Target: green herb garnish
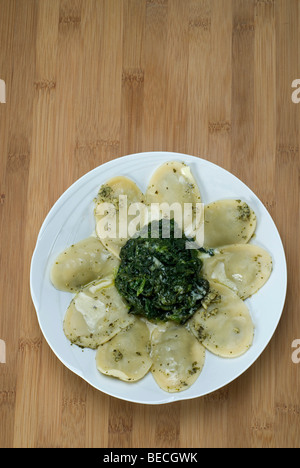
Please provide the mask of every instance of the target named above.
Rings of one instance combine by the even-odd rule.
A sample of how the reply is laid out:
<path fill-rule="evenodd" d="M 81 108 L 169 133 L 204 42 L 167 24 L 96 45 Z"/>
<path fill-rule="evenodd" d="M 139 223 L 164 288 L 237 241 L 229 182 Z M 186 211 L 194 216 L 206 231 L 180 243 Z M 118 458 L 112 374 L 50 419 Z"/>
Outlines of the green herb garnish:
<path fill-rule="evenodd" d="M 144 316 L 151 321 L 167 321 L 171 320 L 181 324 L 185 323 L 201 306 L 202 301 L 209 290 L 209 282 L 201 276 L 202 261 L 198 256 L 197 248 L 186 248 L 193 240 L 188 238 L 183 234 L 178 237 L 178 228 L 173 219 L 170 221 L 165 219 L 151 223 L 136 236 L 128 240 L 122 248 L 120 253 L 121 263 L 115 279 L 115 284 L 119 292 L 128 302 L 130 313 Z"/>

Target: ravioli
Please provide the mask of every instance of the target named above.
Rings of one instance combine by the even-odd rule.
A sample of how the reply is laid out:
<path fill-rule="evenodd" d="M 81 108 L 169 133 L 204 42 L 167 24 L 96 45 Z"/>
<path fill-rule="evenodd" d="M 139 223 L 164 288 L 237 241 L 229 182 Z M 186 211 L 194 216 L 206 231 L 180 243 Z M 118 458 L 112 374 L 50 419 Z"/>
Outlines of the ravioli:
<path fill-rule="evenodd" d="M 66 249 L 66 250 L 59 254 L 51 270 L 50 278 L 54 286 L 59 290 L 71 292 L 75 292 L 85 285 L 99 277 L 110 275 L 118 268 L 120 261 L 108 251 L 96 237 L 91 236 L 82 240 Z"/>
<path fill-rule="evenodd" d="M 256 230 L 256 215 L 248 204 L 240 200 L 224 199 L 205 205 L 201 203 L 201 194 L 190 168 L 182 162 L 170 161 L 161 165 L 152 175 L 145 196 L 133 181 L 124 176 L 114 177 L 100 187 L 94 207 L 96 237 L 92 236 L 68 248 L 58 256 L 51 270 L 51 281 L 57 289 L 75 293 L 63 319 L 63 330 L 68 340 L 79 347 L 95 349 L 95 366 L 100 373 L 128 382 L 135 382 L 141 379 L 150 371 L 161 390 L 171 393 L 183 391 L 195 383 L 205 365 L 206 351 L 223 358 L 233 358 L 243 355 L 252 344 L 254 336 L 254 324 L 244 299 L 258 291 L 267 282 L 272 270 L 272 258 L 266 250 L 248 243 Z M 187 276 L 194 273 L 194 268 L 202 283 L 193 283 L 187 278 L 186 287 L 178 280 L 183 273 Z M 168 245 L 170 236 L 179 241 L 171 256 Z M 151 271 L 156 282 L 149 281 L 144 269 Z M 120 257 L 124 260 L 127 251 L 126 268 L 122 269 Z M 195 248 L 189 262 L 186 250 Z M 161 218 L 174 219 L 164 224 Z M 154 224 L 149 231 L 151 221 L 160 221 Z M 184 255 L 180 256 L 182 242 Z M 149 242 L 149 232 L 154 241 Z M 133 238 L 137 237 L 138 249 Z M 189 313 L 184 314 L 186 305 Z M 161 321 L 167 316 L 167 322 Z"/>
<path fill-rule="evenodd" d="M 104 343 L 110 339 L 133 322 L 134 318 L 128 314 L 128 306 L 119 294 L 114 286 L 112 278 L 106 278 L 101 280 L 92 282 L 76 294 L 72 300 L 67 310 L 64 320 L 63 327 L 65 335 L 72 343 L 82 347 L 86 347 L 96 349 L 99 345 Z"/>
<path fill-rule="evenodd" d="M 94 213 L 96 224 L 96 233 L 103 244 L 109 251 L 119 258 L 120 249 L 133 234 L 143 226 L 144 213 L 146 210 L 144 203 L 144 195 L 135 183 L 127 177 L 119 176 L 111 179 L 105 184 L 101 186 L 95 201 L 95 206 Z"/>
<path fill-rule="evenodd" d="M 151 338 L 151 355 L 153 362 L 151 372 L 155 380 L 161 389 L 171 393 L 178 392 L 187 389 L 196 381 L 200 374 L 204 365 L 205 359 L 205 350 L 201 343 L 183 326 L 168 323 L 158 326 L 153 330 Z"/>
<path fill-rule="evenodd" d="M 244 302 L 231 290 L 225 286 L 217 283 L 211 282 L 211 287 L 212 293 L 210 296 L 210 302 L 200 309 L 195 314 L 188 324 L 190 329 L 207 350 L 221 357 L 228 358 L 232 358 L 237 357 L 245 353 L 252 345 L 254 333 L 254 327 L 249 310 Z"/>
<path fill-rule="evenodd" d="M 137 318 L 134 322 L 115 336 L 109 341 L 99 346 L 96 355 L 96 364 L 97 368 L 101 373 L 112 376 L 124 381 L 133 382 L 141 379 L 149 370 L 152 364 L 152 361 L 149 354 L 150 334 L 146 323 Z"/>
<path fill-rule="evenodd" d="M 254 233 L 256 228 L 256 216 L 254 212 L 247 203 L 238 200 L 224 199 L 205 205 L 204 212 L 204 247 L 216 247 L 238 243 L 245 244 L 250 240 Z"/>
<path fill-rule="evenodd" d="M 171 161 L 163 164 L 155 171 L 151 178 L 146 191 L 146 202 L 149 207 L 152 204 L 159 204 L 162 212 L 154 211 L 155 205 L 151 206 L 151 221 L 156 220 L 162 217 L 173 217 L 179 226 L 188 235 L 192 235 L 199 227 L 203 221 L 204 214 L 202 209 L 200 192 L 195 179 L 190 168 L 185 163 L 176 161 Z"/>
<path fill-rule="evenodd" d="M 202 272 L 205 278 L 210 282 L 211 280 L 224 285 L 233 290 L 241 299 L 245 299 L 258 291 L 268 280 L 272 271 L 272 259 L 269 253 L 257 245 L 249 244 L 244 245 L 240 244 L 236 244 L 223 247 L 214 251 L 214 256 L 202 258 L 203 264 Z"/>

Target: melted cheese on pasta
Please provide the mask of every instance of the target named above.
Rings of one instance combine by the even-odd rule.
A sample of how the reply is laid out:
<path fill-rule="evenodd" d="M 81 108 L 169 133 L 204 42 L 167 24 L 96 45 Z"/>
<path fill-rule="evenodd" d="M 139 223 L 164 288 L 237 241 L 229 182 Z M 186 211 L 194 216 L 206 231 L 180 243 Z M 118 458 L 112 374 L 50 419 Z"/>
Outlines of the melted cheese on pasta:
<path fill-rule="evenodd" d="M 254 332 L 254 328 L 250 313 L 245 303 L 230 289 L 220 284 L 211 282 L 210 285 L 212 290 L 215 294 L 215 297 L 207 307 L 203 307 L 193 316 L 188 325 L 190 329 L 206 349 L 219 356 L 229 358 L 237 357 L 245 353 L 252 344 Z"/>
<path fill-rule="evenodd" d="M 79 346 L 95 349 L 101 344 L 106 342 L 134 321 L 134 317 L 128 314 L 128 306 L 118 292 L 113 284 L 112 279 L 106 281 L 94 282 L 88 285 L 75 295 L 68 308 L 65 316 L 63 326 L 66 337 L 73 343 Z"/>
<path fill-rule="evenodd" d="M 120 261 L 108 251 L 96 237 L 91 236 L 86 239 L 82 240 L 68 248 L 60 254 L 58 256 L 52 267 L 50 277 L 53 284 L 57 289 L 64 291 L 75 292 L 85 285 L 97 278 L 112 274 L 118 268 Z"/>
<path fill-rule="evenodd" d="M 208 281 L 212 281 L 220 283 L 228 287 L 238 294 L 241 299 L 245 299 L 258 291 L 266 282 L 269 278 L 272 270 L 272 259 L 269 253 L 257 245 L 249 244 L 244 245 L 236 244 L 216 249 L 213 256 L 206 256 L 203 259 L 203 274 Z"/>

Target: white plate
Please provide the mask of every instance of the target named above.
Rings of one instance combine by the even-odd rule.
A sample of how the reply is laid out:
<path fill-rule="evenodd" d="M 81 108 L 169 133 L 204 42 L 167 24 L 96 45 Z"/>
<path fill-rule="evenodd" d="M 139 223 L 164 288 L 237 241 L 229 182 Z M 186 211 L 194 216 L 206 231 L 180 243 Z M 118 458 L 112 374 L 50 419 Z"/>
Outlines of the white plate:
<path fill-rule="evenodd" d="M 90 384 L 105 393 L 124 400 L 146 404 L 161 404 L 203 396 L 224 386 L 238 377 L 255 362 L 269 342 L 280 320 L 286 295 L 287 277 L 285 254 L 279 234 L 270 215 L 262 203 L 248 187 L 233 175 L 213 163 L 195 157 L 176 153 L 150 152 L 131 155 L 116 159 L 94 169 L 75 182 L 58 200 L 48 214 L 41 228 L 31 262 L 30 284 L 32 297 L 41 329 L 49 345 L 63 364 Z M 269 280 L 259 292 L 246 300 L 255 326 L 255 333 L 253 345 L 243 356 L 232 359 L 224 359 L 207 352 L 204 368 L 197 381 L 188 389 L 179 393 L 170 394 L 160 389 L 149 372 L 141 381 L 134 383 L 126 383 L 99 373 L 95 364 L 95 351 L 88 349 L 83 350 L 76 346 L 71 346 L 63 332 L 62 321 L 72 295 L 55 289 L 49 279 L 49 272 L 55 258 L 66 247 L 90 235 L 94 229 L 93 208 L 93 198 L 97 195 L 99 187 L 110 178 L 117 175 L 129 176 L 144 192 L 152 172 L 160 165 L 167 160 L 180 160 L 189 165 L 199 185 L 203 203 L 207 203 L 224 198 L 238 198 L 247 202 L 254 210 L 257 216 L 257 230 L 253 242 L 269 251 L 273 258 L 273 271 Z"/>

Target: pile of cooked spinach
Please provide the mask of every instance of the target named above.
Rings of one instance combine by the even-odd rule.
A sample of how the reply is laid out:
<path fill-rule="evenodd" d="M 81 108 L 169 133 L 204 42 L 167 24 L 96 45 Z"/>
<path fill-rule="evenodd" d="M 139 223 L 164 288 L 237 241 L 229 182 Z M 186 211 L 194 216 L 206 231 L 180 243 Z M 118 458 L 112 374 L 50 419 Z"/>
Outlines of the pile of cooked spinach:
<path fill-rule="evenodd" d="M 121 262 L 115 280 L 115 284 L 119 292 L 128 302 L 130 313 L 144 316 L 151 321 L 174 321 L 183 325 L 191 317 L 200 306 L 209 289 L 209 283 L 201 275 L 202 262 L 198 255 L 197 248 L 187 248 L 192 239 L 188 239 L 183 233 L 179 235 L 178 227 L 173 219 L 169 220 L 164 219 L 159 221 L 153 221 L 122 247 L 120 254 Z"/>

